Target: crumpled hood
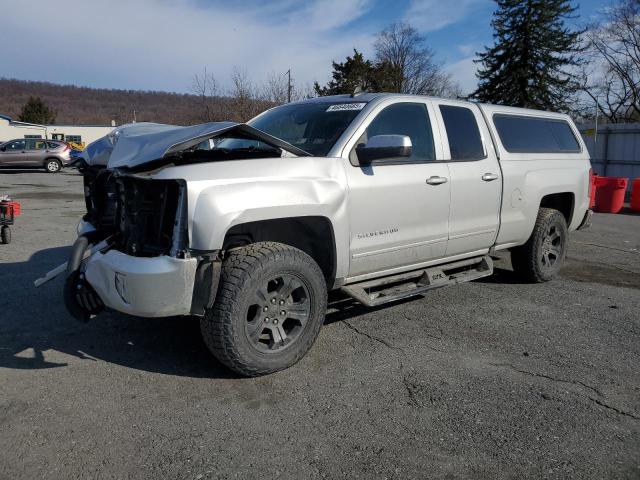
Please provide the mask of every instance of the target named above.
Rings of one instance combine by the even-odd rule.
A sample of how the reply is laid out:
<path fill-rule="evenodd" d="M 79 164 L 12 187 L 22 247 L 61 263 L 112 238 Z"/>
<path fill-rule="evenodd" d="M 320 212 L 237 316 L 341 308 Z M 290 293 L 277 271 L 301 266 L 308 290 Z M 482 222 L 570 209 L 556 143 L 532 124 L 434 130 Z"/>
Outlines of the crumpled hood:
<path fill-rule="evenodd" d="M 233 131 L 278 147 L 300 156 L 309 156 L 310 154 L 286 142 L 265 133 L 246 124 L 231 122 L 212 122 L 188 127 L 151 123 L 140 123 L 124 125 L 113 130 L 110 134 L 95 141 L 88 145 L 81 157 L 90 165 L 103 165 L 110 169 L 121 167 L 132 168 L 167 157 L 192 147 L 207 139 L 215 137 Z"/>

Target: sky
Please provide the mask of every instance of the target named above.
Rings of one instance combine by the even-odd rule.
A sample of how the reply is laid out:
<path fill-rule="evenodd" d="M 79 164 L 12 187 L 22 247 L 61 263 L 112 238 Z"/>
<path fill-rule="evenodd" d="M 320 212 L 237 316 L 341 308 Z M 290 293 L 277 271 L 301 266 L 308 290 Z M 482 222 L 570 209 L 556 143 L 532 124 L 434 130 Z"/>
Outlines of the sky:
<path fill-rule="evenodd" d="M 294 82 L 299 88 L 317 81 L 324 84 L 330 77 L 332 60 L 341 61 L 356 48 L 371 57 L 376 33 L 393 22 L 404 21 L 416 27 L 436 53 L 436 58 L 461 86 L 466 94 L 476 86 L 474 55 L 492 42 L 491 17 L 496 4 L 491 0 L 241 0 L 0 0 L 0 77 L 53 82 L 103 88 L 156 90 L 188 93 L 195 74 L 207 69 L 224 89 L 235 66 L 245 71 L 254 82 L 261 83 L 271 74 L 279 75 L 291 69 Z M 597 17 L 606 0 L 580 0 L 578 26 Z"/>

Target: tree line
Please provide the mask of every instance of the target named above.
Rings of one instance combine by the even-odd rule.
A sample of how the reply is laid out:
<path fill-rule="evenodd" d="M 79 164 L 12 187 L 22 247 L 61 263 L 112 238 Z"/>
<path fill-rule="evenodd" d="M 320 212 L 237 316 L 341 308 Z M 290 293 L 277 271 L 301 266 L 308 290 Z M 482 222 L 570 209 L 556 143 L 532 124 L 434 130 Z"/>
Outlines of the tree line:
<path fill-rule="evenodd" d="M 640 121 L 640 0 L 615 0 L 605 11 L 600 21 L 578 27 L 577 8 L 571 0 L 495 0 L 497 7 L 492 19 L 493 43 L 476 54 L 478 88 L 472 92 L 463 92 L 455 79 L 446 71 L 423 35 L 409 23 L 395 23 L 377 34 L 373 46 L 373 56 L 369 58 L 356 49 L 342 61 L 332 61 L 330 81 L 322 85 L 318 82 L 300 88 L 291 82 L 291 78 L 281 73 L 271 73 L 262 84 L 254 83 L 246 71 L 238 67 L 233 68 L 228 88 L 223 89 L 214 75 L 206 70 L 194 76 L 189 95 L 183 97 L 192 108 L 190 117 L 179 123 L 190 123 L 225 120 L 246 121 L 267 108 L 294 100 L 318 96 L 352 93 L 357 89 L 379 92 L 392 92 L 455 98 L 467 98 L 476 101 L 530 108 L 567 112 L 580 119 L 591 119 L 596 113 L 609 122 Z M 35 122 L 44 115 L 49 119 L 57 113 L 32 99 L 22 112 L 20 118 Z"/>
<path fill-rule="evenodd" d="M 325 85 L 315 82 L 312 89 L 294 90 L 294 98 L 353 93 L 356 89 L 375 92 L 388 92 L 468 99 L 482 102 L 569 113 L 581 120 L 591 120 L 596 113 L 609 122 L 640 121 L 640 0 L 617 0 L 604 10 L 600 21 L 578 27 L 577 6 L 570 0 L 495 0 L 497 7 L 492 19 L 493 43 L 476 54 L 478 87 L 465 96 L 456 80 L 446 71 L 423 35 L 409 23 L 395 23 L 377 34 L 373 47 L 373 57 L 368 58 L 356 48 L 342 62 L 332 61 L 331 79 Z M 229 94 L 242 118 L 248 118 L 266 106 L 286 103 L 288 86 L 283 76 L 272 75 L 261 89 L 254 89 L 246 76 L 235 69 Z M 205 90 L 215 94 L 216 88 L 204 88 L 205 83 L 216 86 L 215 78 L 196 75 L 194 92 L 200 94 L 208 118 L 216 118 L 220 115 L 212 114 L 213 98 L 204 95 Z"/>

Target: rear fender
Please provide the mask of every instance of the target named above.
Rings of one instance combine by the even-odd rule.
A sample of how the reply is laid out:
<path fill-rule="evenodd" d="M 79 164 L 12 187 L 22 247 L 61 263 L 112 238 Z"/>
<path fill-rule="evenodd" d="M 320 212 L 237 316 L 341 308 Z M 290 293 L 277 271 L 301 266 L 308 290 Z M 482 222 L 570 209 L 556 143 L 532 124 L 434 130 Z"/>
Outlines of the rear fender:
<path fill-rule="evenodd" d="M 568 224 L 569 230 L 576 230 L 588 209 L 588 191 L 589 179 L 588 166 L 584 167 L 581 162 L 576 162 L 575 168 L 546 168 L 527 171 L 523 174 L 517 171 L 523 167 L 522 162 L 503 162 L 504 179 L 505 177 L 502 211 L 501 227 L 496 245 L 513 246 L 525 243 L 532 233 L 541 203 L 542 199 L 546 196 L 559 193 L 571 193 L 574 198 L 573 214 Z"/>

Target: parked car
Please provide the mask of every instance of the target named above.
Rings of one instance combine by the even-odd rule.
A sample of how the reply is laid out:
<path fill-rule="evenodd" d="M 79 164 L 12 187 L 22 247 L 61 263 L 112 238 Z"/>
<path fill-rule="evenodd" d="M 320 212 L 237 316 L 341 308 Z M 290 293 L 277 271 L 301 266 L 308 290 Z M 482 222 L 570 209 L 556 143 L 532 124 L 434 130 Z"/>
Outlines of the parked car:
<path fill-rule="evenodd" d="M 37 167 L 46 169 L 49 173 L 57 173 L 70 162 L 70 148 L 64 142 L 42 139 L 16 139 L 0 144 L 0 167 L 20 168 L 29 167 Z"/>
<path fill-rule="evenodd" d="M 202 334 L 209 349 L 225 365 L 245 376 L 261 375 L 289 367 L 309 351 L 324 321 L 328 290 L 339 289 L 364 305 L 374 306 L 425 293 L 429 290 L 492 275 L 492 253 L 510 249 L 514 271 L 529 282 L 546 282 L 557 276 L 567 252 L 569 232 L 589 225 L 590 162 L 587 150 L 571 118 L 562 114 L 390 93 L 318 98 L 277 107 L 242 125 L 228 122 L 182 127 L 142 124 L 120 129 L 87 147 L 84 175 L 87 213 L 78 227 L 79 235 L 69 261 L 64 299 L 70 313 L 86 321 L 105 307 L 141 317 L 200 316 Z M 196 147 L 207 139 L 217 139 L 204 149 Z M 61 266 L 42 281 L 64 270 Z"/>

